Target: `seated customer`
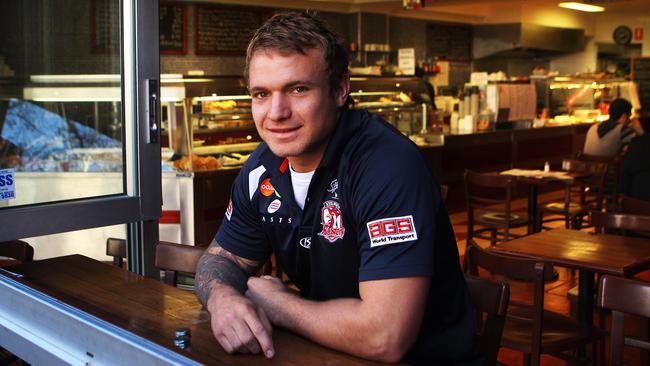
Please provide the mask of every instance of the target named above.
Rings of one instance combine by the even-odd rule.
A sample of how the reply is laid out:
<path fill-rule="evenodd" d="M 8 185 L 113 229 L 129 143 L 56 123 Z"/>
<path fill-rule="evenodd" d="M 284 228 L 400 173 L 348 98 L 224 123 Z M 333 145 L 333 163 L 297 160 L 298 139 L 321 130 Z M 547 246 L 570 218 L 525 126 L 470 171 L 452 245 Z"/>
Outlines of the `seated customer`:
<path fill-rule="evenodd" d="M 640 123 L 644 133 L 631 141 L 629 145 L 622 164 L 620 186 L 620 193 L 638 199 L 650 201 L 650 131 L 650 115 L 645 115 L 640 118 Z"/>
<path fill-rule="evenodd" d="M 609 120 L 601 123 L 592 125 L 588 131 L 585 142 L 583 154 L 610 157 L 617 155 L 621 150 L 634 136 L 634 131 L 630 125 L 630 117 L 632 113 L 632 106 L 630 102 L 624 99 L 617 99 L 611 102 L 609 109 Z"/>

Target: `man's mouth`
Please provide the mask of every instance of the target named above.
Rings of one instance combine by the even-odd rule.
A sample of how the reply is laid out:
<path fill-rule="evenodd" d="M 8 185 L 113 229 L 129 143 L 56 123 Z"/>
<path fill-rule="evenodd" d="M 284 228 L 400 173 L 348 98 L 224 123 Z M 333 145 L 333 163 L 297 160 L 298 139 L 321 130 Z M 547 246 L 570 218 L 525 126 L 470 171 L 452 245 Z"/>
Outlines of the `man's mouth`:
<path fill-rule="evenodd" d="M 295 127 L 274 128 L 267 128 L 268 131 L 272 134 L 280 138 L 285 137 L 289 137 L 289 136 L 294 134 L 295 132 L 301 128 L 301 126 L 297 126 Z"/>

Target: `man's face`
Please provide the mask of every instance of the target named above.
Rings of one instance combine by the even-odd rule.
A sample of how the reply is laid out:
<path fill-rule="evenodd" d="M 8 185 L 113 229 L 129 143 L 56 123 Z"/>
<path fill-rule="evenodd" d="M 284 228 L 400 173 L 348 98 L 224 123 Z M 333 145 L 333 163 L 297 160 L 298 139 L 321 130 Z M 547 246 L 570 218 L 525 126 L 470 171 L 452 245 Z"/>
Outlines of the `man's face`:
<path fill-rule="evenodd" d="M 259 134 L 277 156 L 288 158 L 296 171 L 311 171 L 317 167 L 324 153 L 329 136 L 336 124 L 338 107 L 343 106 L 349 87 L 348 81 L 344 81 L 336 93 L 331 93 L 322 49 L 309 49 L 305 55 L 298 53 L 281 53 L 272 50 L 268 51 L 262 50 L 254 53 L 249 64 L 249 88 L 252 98 L 252 113 Z"/>

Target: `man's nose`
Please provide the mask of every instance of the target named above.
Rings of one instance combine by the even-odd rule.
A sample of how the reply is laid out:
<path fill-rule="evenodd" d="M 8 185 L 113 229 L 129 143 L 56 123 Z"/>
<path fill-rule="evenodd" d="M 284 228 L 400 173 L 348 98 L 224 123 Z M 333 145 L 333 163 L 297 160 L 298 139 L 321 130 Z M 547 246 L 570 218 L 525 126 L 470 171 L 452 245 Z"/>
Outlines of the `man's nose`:
<path fill-rule="evenodd" d="M 281 120 L 289 118 L 291 115 L 291 111 L 290 102 L 287 96 L 281 93 L 276 93 L 272 95 L 271 107 L 269 113 L 269 118 L 272 120 Z"/>

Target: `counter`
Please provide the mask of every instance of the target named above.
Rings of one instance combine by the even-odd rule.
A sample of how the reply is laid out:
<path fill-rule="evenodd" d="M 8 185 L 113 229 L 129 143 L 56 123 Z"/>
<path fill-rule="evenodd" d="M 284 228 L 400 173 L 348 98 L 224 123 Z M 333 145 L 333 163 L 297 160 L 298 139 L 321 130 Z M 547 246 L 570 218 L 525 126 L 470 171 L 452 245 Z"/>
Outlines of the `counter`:
<path fill-rule="evenodd" d="M 520 127 L 472 133 L 448 133 L 443 136 L 444 144 L 432 142 L 419 146 L 426 162 L 439 183 L 450 186 L 447 203 L 450 210 L 462 209 L 464 205 L 463 173 L 465 169 L 481 171 L 496 171 L 514 168 L 542 168 L 546 160 L 553 166 L 560 166 L 562 159 L 574 157 L 582 148 L 585 136 L 590 124 L 575 124 L 571 125 L 536 128 L 524 128 Z M 191 189 L 185 192 L 187 199 L 191 198 L 192 204 L 187 206 L 194 218 L 191 227 L 194 245 L 205 245 L 209 244 L 221 223 L 229 198 L 231 186 L 239 172 L 239 168 L 226 168 L 217 170 L 191 173 L 192 180 Z M 524 195 L 526 191 L 522 189 L 520 193 Z M 189 213 L 181 216 L 190 217 Z"/>
<path fill-rule="evenodd" d="M 444 184 L 450 187 L 448 195 L 448 205 L 450 209 L 459 209 L 464 207 L 463 176 L 465 169 L 480 171 L 497 171 L 515 168 L 533 168 L 542 169 L 546 160 L 553 166 L 559 167 L 563 159 L 574 157 L 583 148 L 585 136 L 591 124 L 570 124 L 566 125 L 538 128 L 524 128 L 500 129 L 466 134 L 462 133 L 445 134 L 444 139 L 444 146 L 420 147 L 430 169 L 440 184 Z"/>

